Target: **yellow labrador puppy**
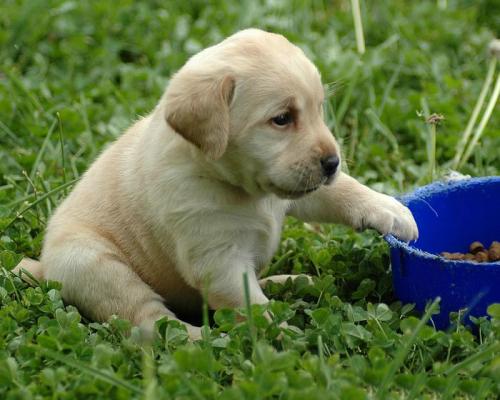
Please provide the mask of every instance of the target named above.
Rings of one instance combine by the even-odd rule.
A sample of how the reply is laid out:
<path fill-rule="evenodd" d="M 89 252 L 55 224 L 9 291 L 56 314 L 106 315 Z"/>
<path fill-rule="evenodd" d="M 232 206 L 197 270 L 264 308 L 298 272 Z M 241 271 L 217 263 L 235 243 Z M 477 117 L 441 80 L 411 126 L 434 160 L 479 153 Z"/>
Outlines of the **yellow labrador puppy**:
<path fill-rule="evenodd" d="M 172 78 L 162 98 L 151 114 L 137 122 L 96 160 L 69 196 L 56 211 L 48 226 L 40 263 L 27 259 L 17 268 L 28 268 L 37 278 L 61 281 L 63 300 L 76 306 L 91 319 L 104 321 L 114 314 L 132 321 L 147 337 L 153 334 L 155 321 L 165 316 L 176 318 L 173 310 L 187 312 L 200 308 L 200 291 L 206 292 L 210 308 L 244 306 L 243 274 L 247 272 L 252 303 L 268 302 L 259 284 L 258 274 L 270 260 L 278 245 L 284 217 L 289 214 L 306 221 L 342 223 L 358 228 L 373 228 L 384 234 L 391 233 L 406 241 L 418 238 L 417 226 L 409 210 L 394 199 L 365 187 L 339 170 L 340 156 L 338 145 L 323 120 L 322 108 L 324 93 L 319 73 L 303 52 L 282 36 L 250 28 L 240 32 L 192 57 Z M 191 338 L 200 337 L 200 328 L 186 324 Z"/>

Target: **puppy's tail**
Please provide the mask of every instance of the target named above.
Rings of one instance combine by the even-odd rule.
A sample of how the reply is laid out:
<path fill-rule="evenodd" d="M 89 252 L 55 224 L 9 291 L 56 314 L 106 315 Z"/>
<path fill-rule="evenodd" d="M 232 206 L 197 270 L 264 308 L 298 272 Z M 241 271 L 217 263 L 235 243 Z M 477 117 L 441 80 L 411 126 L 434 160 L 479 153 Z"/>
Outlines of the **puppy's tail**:
<path fill-rule="evenodd" d="M 37 284 L 37 281 L 40 282 L 44 280 L 44 274 L 43 265 L 38 261 L 29 258 L 25 258 L 11 271 L 14 273 L 23 278 L 31 284 Z"/>

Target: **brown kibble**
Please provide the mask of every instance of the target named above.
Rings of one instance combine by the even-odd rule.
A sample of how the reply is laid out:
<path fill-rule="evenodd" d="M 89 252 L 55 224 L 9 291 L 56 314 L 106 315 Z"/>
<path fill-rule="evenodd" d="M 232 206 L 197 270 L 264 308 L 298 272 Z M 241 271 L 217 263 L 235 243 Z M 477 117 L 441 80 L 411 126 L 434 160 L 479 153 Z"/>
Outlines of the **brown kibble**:
<path fill-rule="evenodd" d="M 478 262 L 488 262 L 489 260 L 489 256 L 487 251 L 479 251 L 479 252 L 475 254 L 475 260 Z"/>
<path fill-rule="evenodd" d="M 464 260 L 471 261 L 479 263 L 488 262 L 500 261 L 500 241 L 493 241 L 491 244 L 489 249 L 484 247 L 482 243 L 478 241 L 474 241 L 469 247 L 470 253 L 448 252 L 441 252 L 440 255 L 445 258 L 451 260 Z"/>
<path fill-rule="evenodd" d="M 488 253 L 490 261 L 500 261 L 500 242 L 496 241 L 493 241 L 488 251 Z"/>
<path fill-rule="evenodd" d="M 481 242 L 477 241 L 474 241 L 469 247 L 469 249 L 470 253 L 475 254 L 476 254 L 481 251 L 483 251 L 485 250 L 484 246 Z"/>

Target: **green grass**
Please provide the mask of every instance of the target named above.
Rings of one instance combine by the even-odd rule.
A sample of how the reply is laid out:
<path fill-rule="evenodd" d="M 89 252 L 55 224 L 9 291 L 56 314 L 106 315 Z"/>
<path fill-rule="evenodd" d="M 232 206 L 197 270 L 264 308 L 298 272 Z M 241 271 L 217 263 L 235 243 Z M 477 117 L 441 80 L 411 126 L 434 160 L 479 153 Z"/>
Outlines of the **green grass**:
<path fill-rule="evenodd" d="M 38 257 L 48 217 L 99 152 L 140 115 L 147 113 L 155 104 L 173 72 L 194 53 L 244 27 L 255 26 L 279 32 L 303 48 L 320 69 L 330 94 L 326 107 L 327 122 L 343 146 L 348 172 L 373 187 L 393 194 L 407 191 L 447 172 L 487 75 L 489 61 L 486 47 L 500 26 L 497 1 L 360 1 L 366 52 L 359 55 L 349 1 L 215 1 L 164 2 L 156 1 L 3 1 L 0 12 L 0 266 L 10 270 L 23 255 Z M 302 399 L 497 398 L 500 394 L 500 308 L 491 306 L 492 321 L 478 320 L 479 335 L 474 335 L 460 324 L 450 331 L 438 331 L 423 323 L 432 315 L 432 307 L 424 317 L 395 300 L 391 285 L 388 252 L 385 243 L 372 232 L 360 234 L 343 227 L 306 225 L 290 219 L 285 228 L 281 247 L 269 269 L 273 273 L 307 273 L 315 276 L 312 287 L 301 281 L 267 288 L 275 321 L 268 323 L 259 305 L 246 310 L 218 310 L 201 343 L 187 343 L 185 331 L 174 322 L 159 322 L 162 338 L 150 348 L 140 348 L 128 334 L 130 324 L 116 318 L 102 325 L 84 320 L 75 308 L 63 305 L 55 282 L 31 288 L 5 270 L 0 273 L 0 399 L 145 398 Z M 459 171 L 474 176 L 500 173 L 500 114 L 497 107 L 467 163 Z M 432 133 L 420 115 L 441 114 L 446 118 Z M 236 315 L 250 313 L 249 323 L 237 322 Z M 280 333 L 279 322 L 288 321 L 290 328 Z"/>

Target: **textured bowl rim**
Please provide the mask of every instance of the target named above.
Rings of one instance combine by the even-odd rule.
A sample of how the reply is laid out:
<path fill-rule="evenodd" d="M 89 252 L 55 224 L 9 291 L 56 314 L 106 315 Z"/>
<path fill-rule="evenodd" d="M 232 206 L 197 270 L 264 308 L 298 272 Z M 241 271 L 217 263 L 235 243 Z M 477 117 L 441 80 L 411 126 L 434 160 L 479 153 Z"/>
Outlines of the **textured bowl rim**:
<path fill-rule="evenodd" d="M 500 176 L 486 176 L 488 177 L 470 178 L 452 181 L 436 181 L 430 184 L 418 188 L 412 192 L 403 195 L 397 198 L 406 205 L 411 201 L 416 199 L 423 201 L 428 196 L 455 188 L 462 188 L 490 182 L 500 184 Z M 411 245 L 398 239 L 391 234 L 387 234 L 384 238 L 392 248 L 399 248 L 409 254 L 420 258 L 442 262 L 443 266 L 451 268 L 458 267 L 469 267 L 485 269 L 493 269 L 500 270 L 500 261 L 481 263 L 475 263 L 465 260 L 450 260 L 438 255 L 416 248 Z"/>

